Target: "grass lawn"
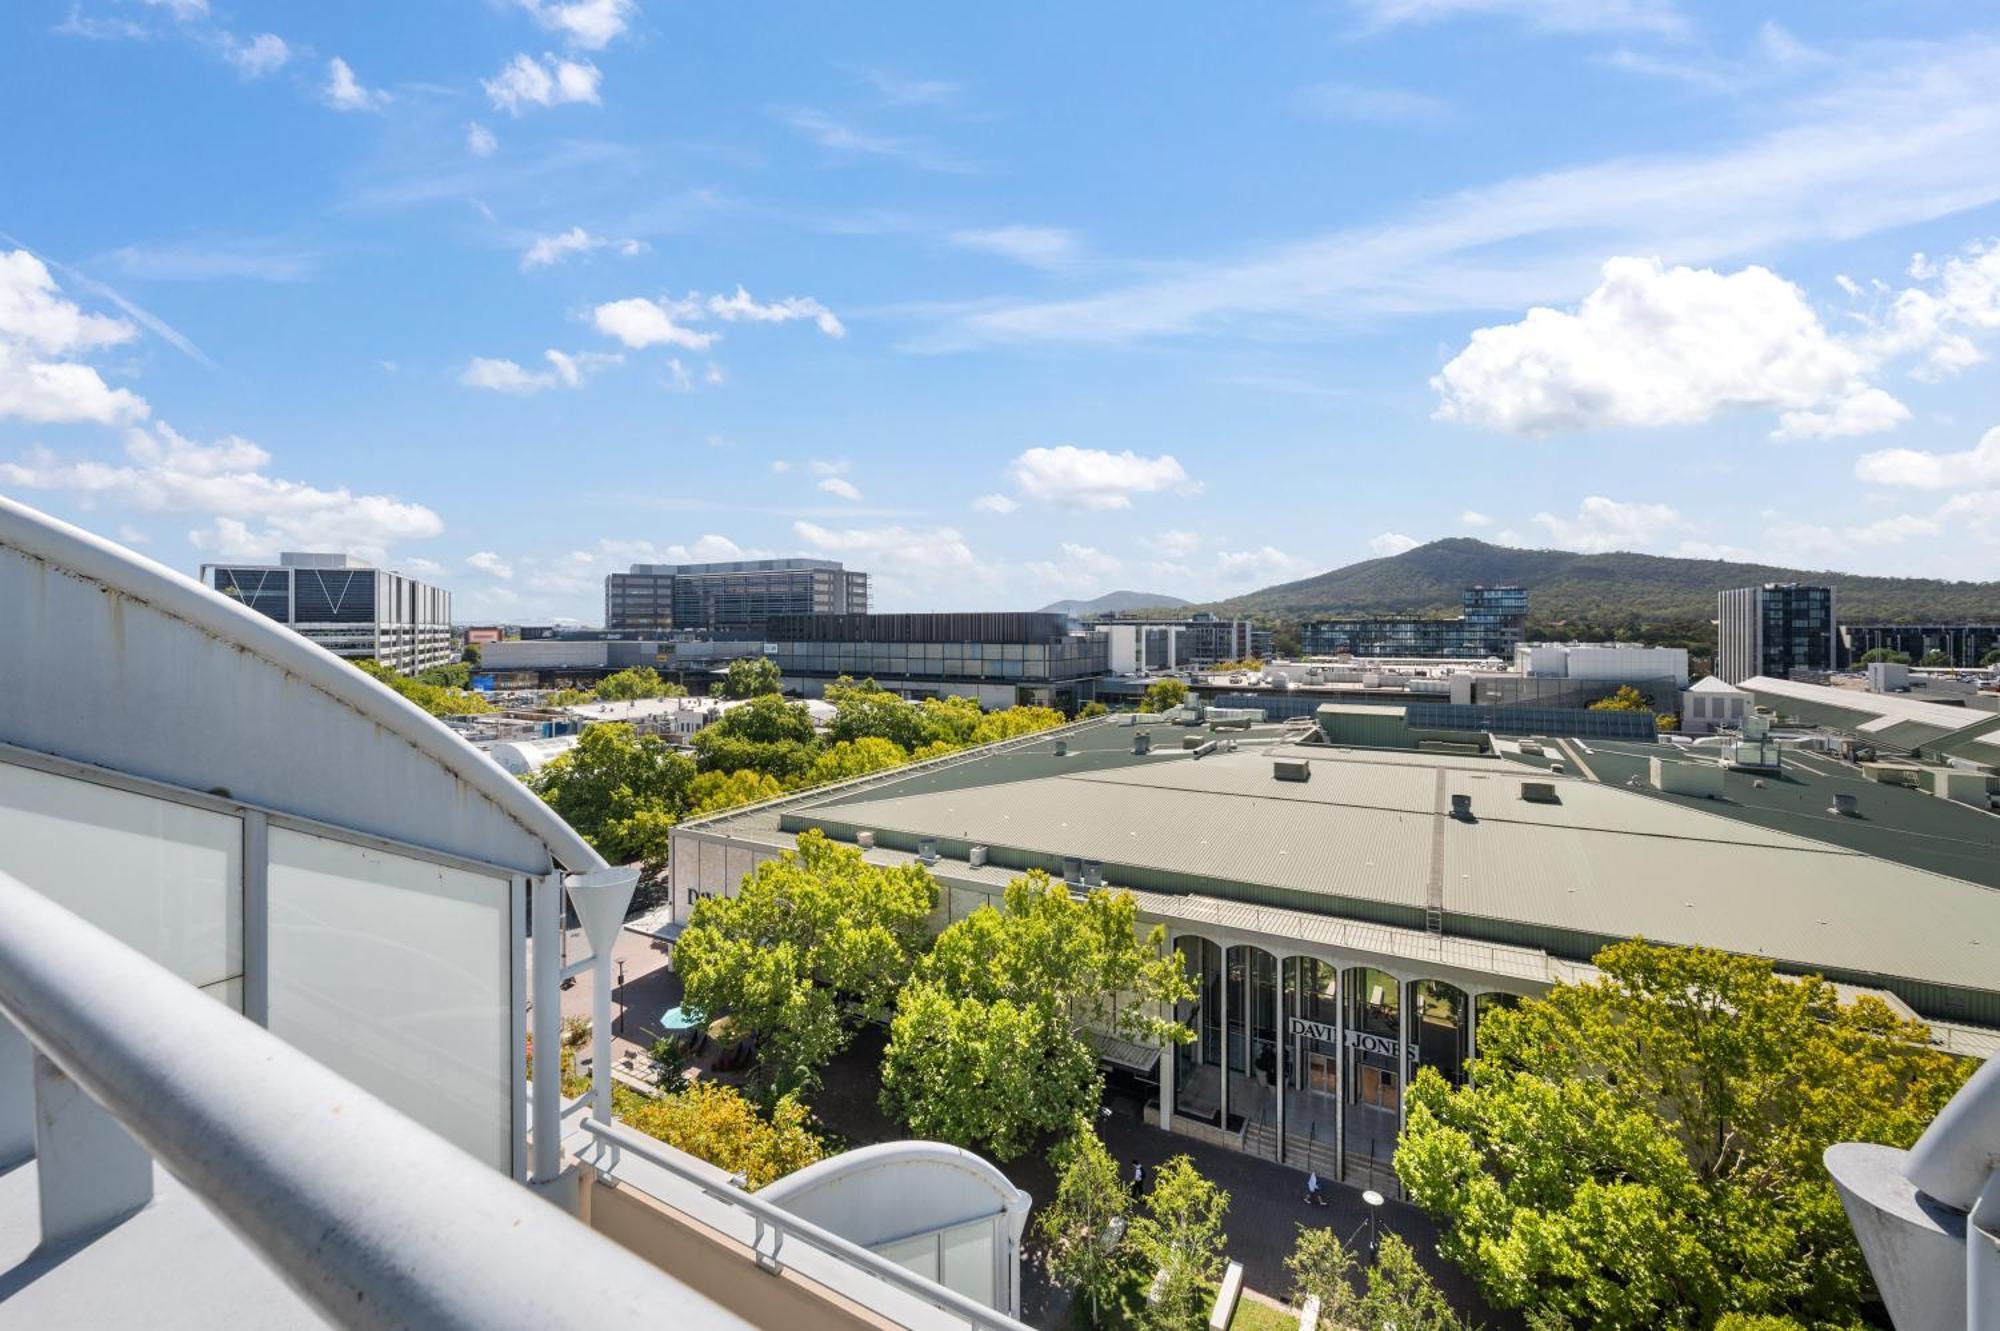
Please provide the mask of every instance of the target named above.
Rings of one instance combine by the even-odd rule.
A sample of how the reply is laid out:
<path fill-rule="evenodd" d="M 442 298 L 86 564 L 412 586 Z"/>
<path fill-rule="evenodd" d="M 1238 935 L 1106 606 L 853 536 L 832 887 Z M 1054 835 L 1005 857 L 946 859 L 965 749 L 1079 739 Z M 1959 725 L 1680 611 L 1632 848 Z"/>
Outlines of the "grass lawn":
<path fill-rule="evenodd" d="M 1238 1302 L 1231 1319 L 1229 1331 L 1295 1331 L 1299 1321 L 1296 1313 L 1279 1311 L 1245 1294 Z"/>

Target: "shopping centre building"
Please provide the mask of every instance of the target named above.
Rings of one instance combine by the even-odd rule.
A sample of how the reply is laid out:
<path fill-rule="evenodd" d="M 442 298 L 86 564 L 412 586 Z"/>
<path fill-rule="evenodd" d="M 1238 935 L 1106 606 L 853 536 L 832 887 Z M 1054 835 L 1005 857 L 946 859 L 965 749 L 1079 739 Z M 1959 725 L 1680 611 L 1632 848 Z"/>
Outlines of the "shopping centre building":
<path fill-rule="evenodd" d="M 1408 1079 L 1423 1065 L 1462 1081 L 1486 1013 L 1561 982 L 1591 978 L 1590 958 L 1605 944 L 1633 936 L 1767 957 L 1787 972 L 1819 974 L 1928 1022 L 1941 1047 L 1984 1057 L 2000 1042 L 2000 819 L 1971 805 L 1877 782 L 1830 755 L 1790 755 L 1782 776 L 1724 771 L 1696 752 L 1631 741 L 1525 740 L 1376 726 L 1379 747 L 1361 747 L 1331 714 L 1313 728 L 1264 726 L 1230 737 L 1116 716 L 686 825 L 673 834 L 674 911 L 734 886 L 808 827 L 862 846 L 879 863 L 928 862 L 944 888 L 937 926 L 997 900 L 1007 882 L 1030 868 L 1129 890 L 1199 979 L 1199 997 L 1179 1014 L 1197 1038 L 1171 1052 L 1102 1040 L 1113 1081 L 1135 1086 L 1157 1120 L 1176 1130 L 1341 1178 L 1385 1186 Z"/>

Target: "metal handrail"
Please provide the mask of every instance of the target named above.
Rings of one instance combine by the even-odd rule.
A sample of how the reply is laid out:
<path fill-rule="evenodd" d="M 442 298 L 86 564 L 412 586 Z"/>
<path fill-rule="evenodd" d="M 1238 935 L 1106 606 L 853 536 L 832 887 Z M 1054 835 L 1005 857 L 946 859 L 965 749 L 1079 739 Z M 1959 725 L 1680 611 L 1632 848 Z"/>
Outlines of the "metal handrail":
<path fill-rule="evenodd" d="M 881 1255 L 737 1187 L 716 1182 L 688 1158 L 627 1125 L 586 1120 L 579 1126 L 609 1149 L 627 1151 L 701 1189 L 704 1193 L 753 1216 L 776 1232 L 779 1242 L 768 1255 L 760 1254 L 760 1259 L 773 1258 L 785 1238 L 794 1236 L 927 1303 L 965 1319 L 971 1326 L 991 1331 L 1030 1331 L 1024 1324 L 961 1293 L 919 1275 Z"/>
<path fill-rule="evenodd" d="M 678 1328 L 743 1327 L 742 1319 L 566 1214 L 67 909 L 0 871 L 0 1013 L 226 1222 L 272 1269 L 331 1323 L 354 1328 L 465 1328 L 637 1325 L 667 1315 Z"/>

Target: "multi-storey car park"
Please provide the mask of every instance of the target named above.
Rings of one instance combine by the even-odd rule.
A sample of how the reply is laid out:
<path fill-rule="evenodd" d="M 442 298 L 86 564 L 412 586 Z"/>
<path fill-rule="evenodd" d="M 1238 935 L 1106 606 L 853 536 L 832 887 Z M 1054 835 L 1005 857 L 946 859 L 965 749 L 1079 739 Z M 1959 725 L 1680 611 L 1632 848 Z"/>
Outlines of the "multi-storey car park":
<path fill-rule="evenodd" d="M 1169 725 L 1130 726 L 1115 717 L 683 826 L 673 834 L 673 908 L 681 918 L 700 897 L 726 892 L 810 827 L 861 846 L 877 862 L 927 861 L 946 889 L 937 926 L 996 900 L 1007 882 L 1029 868 L 1130 890 L 1199 979 L 1200 998 L 1178 1014 L 1199 1034 L 1172 1052 L 1103 1041 L 1106 1064 L 1150 1100 L 1147 1115 L 1172 1129 L 1384 1189 L 1407 1082 L 1419 1065 L 1462 1080 L 1485 1012 L 1563 981 L 1588 978 L 1597 949 L 1627 937 L 1732 950 L 1873 994 L 1928 1023 L 1942 1047 L 1982 1056 L 2000 1047 L 2000 819 L 1968 804 L 1878 781 L 1830 755 L 1788 756 L 1782 776 L 1722 770 L 1654 742 L 1510 739 L 1416 730 L 1382 707 L 1358 726 L 1332 706 L 1313 729 L 1258 727 L 1203 753 Z M 1713 795 L 1672 793 L 1697 783 Z"/>

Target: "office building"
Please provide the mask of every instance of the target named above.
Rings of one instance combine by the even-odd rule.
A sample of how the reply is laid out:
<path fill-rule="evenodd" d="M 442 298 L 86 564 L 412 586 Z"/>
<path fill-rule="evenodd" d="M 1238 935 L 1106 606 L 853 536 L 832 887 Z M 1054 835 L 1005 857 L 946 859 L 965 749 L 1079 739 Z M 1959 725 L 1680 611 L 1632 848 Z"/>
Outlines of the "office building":
<path fill-rule="evenodd" d="M 1881 649 L 1907 654 L 1912 664 L 1922 664 L 1934 651 L 1944 654 L 1944 665 L 1958 669 L 1976 669 L 1984 657 L 2000 648 L 2000 623 L 1916 624 L 1841 624 L 1839 628 L 1843 662 L 1853 664 L 1870 651 Z"/>
<path fill-rule="evenodd" d="M 1301 625 L 1301 643 L 1303 654 L 1430 658 L 1497 658 L 1508 661 L 1524 638 L 1528 600 L 1523 588 L 1473 586 L 1463 590 L 1461 616 L 1454 618 L 1429 618 L 1405 615 L 1368 616 L 1310 621 Z"/>
<path fill-rule="evenodd" d="M 1197 982 L 1198 997 L 1178 1012 L 1197 1040 L 1165 1049 L 1102 1042 L 1100 1057 L 1141 1098 L 1147 1120 L 1213 1143 L 1396 1195 L 1391 1161 L 1409 1079 L 1422 1066 L 1462 1082 L 1488 1012 L 1563 981 L 1588 982 L 1598 949 L 1628 937 L 1727 950 L 1882 996 L 1928 1021 L 1938 1046 L 1979 1057 L 2000 1049 L 2000 976 L 1989 955 L 2000 930 L 2000 820 L 1958 799 L 1881 783 L 1835 764 L 1785 765 L 1786 781 L 1725 769 L 1714 754 L 1613 737 L 1527 741 L 1429 728 L 1414 708 L 1324 704 L 1306 730 L 1272 723 L 1233 735 L 1237 748 L 1189 752 L 1173 726 L 1106 717 L 1029 744 L 970 756 L 943 774 L 883 772 L 860 785 L 682 825 L 673 830 L 673 909 L 720 892 L 815 828 L 885 865 L 923 860 L 947 891 L 942 915 L 953 921 L 998 899 L 1008 882 L 1029 870 L 1133 892 L 1143 928 L 1159 924 Z"/>
<path fill-rule="evenodd" d="M 637 1326 L 1022 1331 L 1020 1253 L 1030 1199 L 978 1155 L 933 1142 L 888 1142 L 833 1156 L 750 1193 L 715 1166 L 643 1134 L 611 1113 L 613 944 L 638 875 L 610 865 L 526 787 L 434 720 L 240 601 L 86 533 L 0 497 L 0 604 L 34 607 L 36 631 L 0 639 L 0 1044 L 0 1322 L 10 1327 Z M 593 1014 L 587 1091 L 565 1097 L 558 1049 L 566 975 L 587 992 Z M 567 959 L 556 945 L 562 909 L 573 909 L 585 934 Z M 191 681 L 227 705 L 189 705 Z"/>
<path fill-rule="evenodd" d="M 1756 676 L 1784 679 L 1799 671 L 1823 673 L 1838 668 L 1840 661 L 1836 631 L 1835 597 L 1832 588 L 1794 583 L 1776 583 L 1722 591 L 1718 598 L 1718 643 L 1715 673 L 1728 683 L 1737 684 Z"/>
<path fill-rule="evenodd" d="M 256 610 L 340 656 L 351 659 L 371 659 L 407 675 L 456 661 L 451 628 L 451 594 L 446 590 L 390 570 L 379 569 L 346 554 L 282 552 L 276 565 L 220 563 L 202 565 L 201 580 L 217 591 Z"/>
<path fill-rule="evenodd" d="M 1670 679 L 1675 689 L 1686 689 L 1689 678 L 1689 661 L 1686 649 L 1651 647 L 1627 643 L 1538 643 L 1518 645 L 1514 654 L 1514 668 L 1517 674 L 1530 677 L 1609 681 L 1614 683 L 1651 684 L 1663 678 Z"/>
<path fill-rule="evenodd" d="M 1167 670 L 1202 670 L 1227 662 L 1268 658 L 1271 654 L 1271 631 L 1247 619 L 1222 618 L 1206 611 L 1179 618 L 1122 617 L 1092 621 L 1091 630 L 1106 638 L 1110 671 L 1119 674 Z"/>
<path fill-rule="evenodd" d="M 846 570 L 838 561 L 803 558 L 786 558 L 698 564 L 633 564 L 628 572 L 607 575 L 605 587 L 605 624 L 607 629 L 655 632 L 694 629 L 752 637 L 771 616 L 802 614 L 859 614 L 869 610 L 868 574 Z"/>
<path fill-rule="evenodd" d="M 767 654 L 776 662 L 788 692 L 820 697 L 827 683 L 842 676 L 874 679 L 883 688 L 909 696 L 967 696 L 990 708 L 1037 704 L 1072 711 L 1092 697 L 1092 683 L 1107 670 L 1107 642 L 1095 633 L 1074 629 L 1063 613 L 997 612 L 990 613 L 804 614 L 774 616 L 764 624 Z"/>

